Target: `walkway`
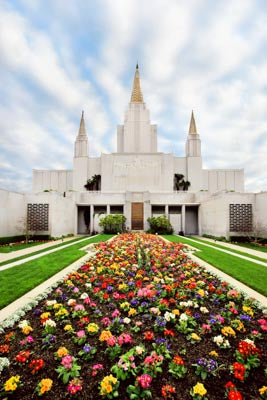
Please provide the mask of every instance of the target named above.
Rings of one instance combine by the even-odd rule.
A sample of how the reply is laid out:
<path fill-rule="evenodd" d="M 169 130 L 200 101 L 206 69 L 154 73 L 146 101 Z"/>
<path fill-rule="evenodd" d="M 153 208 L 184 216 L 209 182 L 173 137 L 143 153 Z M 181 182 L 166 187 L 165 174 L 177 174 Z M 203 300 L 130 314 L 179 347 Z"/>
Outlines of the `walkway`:
<path fill-rule="evenodd" d="M 63 249 L 77 244 L 81 242 L 85 241 L 99 235 L 95 235 L 93 236 L 87 237 L 76 241 L 50 250 L 44 251 L 38 254 L 19 260 L 12 262 L 6 265 L 4 265 L 0 267 L 0 271 L 2 271 L 13 267 L 19 265 L 23 264 L 27 262 L 41 257 Z M 35 246 L 35 248 L 37 247 L 39 246 Z M 24 250 L 28 250 L 30 249 L 26 249 Z M 55 244 L 55 242 L 52 243 Z M 34 250 L 37 251 L 39 250 Z"/>
<path fill-rule="evenodd" d="M 231 248 L 235 250 L 244 252 L 260 258 L 265 259 L 267 260 L 267 252 L 263 252 L 261 251 L 248 248 L 244 247 L 234 244 L 225 242 L 203 237 L 199 237 L 199 239 L 203 240 L 220 245 L 226 247 Z"/>
<path fill-rule="evenodd" d="M 251 262 L 267 267 L 267 262 L 262 261 L 249 257 L 241 255 L 231 251 L 214 246 L 201 242 L 197 240 L 182 236 L 178 235 L 175 236 L 177 236 L 192 242 L 195 243 L 203 245 L 211 248 L 228 254 L 239 258 L 244 259 Z M 235 247 L 238 247 L 238 251 L 240 251 L 247 253 L 246 249 L 244 248 L 242 248 L 242 250 L 239 249 L 241 248 L 237 246 Z"/>

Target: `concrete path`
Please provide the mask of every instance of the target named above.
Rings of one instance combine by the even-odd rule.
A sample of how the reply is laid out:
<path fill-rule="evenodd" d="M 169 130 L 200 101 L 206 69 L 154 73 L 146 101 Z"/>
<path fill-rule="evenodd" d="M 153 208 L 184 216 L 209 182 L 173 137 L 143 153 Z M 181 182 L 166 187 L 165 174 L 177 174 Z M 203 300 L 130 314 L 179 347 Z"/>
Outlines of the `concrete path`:
<path fill-rule="evenodd" d="M 203 237 L 199 237 L 199 239 L 216 244 L 239 251 L 244 252 L 248 254 L 262 258 L 267 260 L 267 252 L 263 252 L 259 250 L 256 250 L 244 247 L 234 244 L 225 242 Z"/>
<path fill-rule="evenodd" d="M 11 268 L 15 266 L 20 265 L 32 260 L 39 258 L 48 254 L 50 254 L 71 246 L 76 245 L 76 244 L 92 238 L 99 235 L 95 235 L 93 236 L 84 238 L 80 240 L 75 241 L 75 242 L 64 245 L 61 246 L 54 249 L 51 249 L 35 255 L 31 256 L 28 257 L 21 260 L 15 261 L 5 265 L 1 266 L 0 267 L 0 272 L 7 269 Z"/>
<path fill-rule="evenodd" d="M 239 258 L 244 259 L 257 264 L 267 267 L 267 262 L 257 260 L 248 256 L 244 256 L 240 254 L 235 253 L 228 250 L 224 249 L 201 242 L 197 241 L 197 240 L 182 236 L 176 235 L 177 236 L 187 240 L 191 242 L 203 245 L 211 248 L 228 254 Z M 242 251 L 246 253 L 246 249 L 242 247 Z"/>
<path fill-rule="evenodd" d="M 0 253 L 0 263 L 11 260 L 11 259 L 23 256 L 41 250 L 48 248 L 52 246 L 67 242 L 76 238 L 78 238 L 74 236 L 72 237 L 64 238 L 49 242 L 34 246 L 19 250 L 10 252 L 11 253 Z"/>
<path fill-rule="evenodd" d="M 80 268 L 91 256 L 95 254 L 93 250 L 94 243 L 88 244 L 80 250 L 84 250 L 88 251 L 88 253 L 64 269 L 54 275 L 50 278 L 27 293 L 4 308 L 0 312 L 0 324 L 6 319 L 11 317 L 11 315 L 17 312 L 17 311 L 25 306 L 50 287 L 62 279 L 70 273 Z M 70 246 L 71 244 L 67 245 Z"/>

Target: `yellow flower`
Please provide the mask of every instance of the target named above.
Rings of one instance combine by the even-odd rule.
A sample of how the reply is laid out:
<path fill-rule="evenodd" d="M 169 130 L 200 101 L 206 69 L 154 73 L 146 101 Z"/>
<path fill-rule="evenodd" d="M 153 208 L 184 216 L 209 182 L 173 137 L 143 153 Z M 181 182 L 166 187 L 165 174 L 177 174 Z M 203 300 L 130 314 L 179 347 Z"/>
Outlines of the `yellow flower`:
<path fill-rule="evenodd" d="M 40 317 L 42 319 L 46 319 L 50 317 L 51 313 L 49 312 L 45 312 L 41 314 Z"/>
<path fill-rule="evenodd" d="M 28 335 L 29 335 L 29 334 L 33 329 L 31 326 L 27 325 L 26 327 L 25 325 L 22 329 L 23 334 Z"/>
<path fill-rule="evenodd" d="M 103 267 L 97 267 L 97 274 L 101 274 L 103 270 Z"/>
<path fill-rule="evenodd" d="M 211 351 L 210 350 L 209 355 L 215 357 L 219 357 L 219 355 L 216 351 L 212 350 L 214 351 Z"/>
<path fill-rule="evenodd" d="M 204 386 L 203 384 L 198 382 L 193 388 L 193 392 L 195 395 L 206 396 L 204 395 L 208 392 L 207 391 Z"/>
<path fill-rule="evenodd" d="M 195 340 L 196 341 L 200 341 L 201 339 L 196 333 L 192 333 L 191 335 L 191 339 Z"/>
<path fill-rule="evenodd" d="M 172 309 L 172 313 L 175 315 L 179 316 L 180 315 L 180 311 L 178 309 L 174 309 L 173 311 Z"/>
<path fill-rule="evenodd" d="M 62 305 L 61 303 L 60 303 L 56 303 L 55 305 L 54 303 L 53 309 L 58 309 L 63 306 Z"/>
<path fill-rule="evenodd" d="M 198 294 L 202 297 L 206 296 L 205 295 L 205 291 L 203 289 L 199 289 L 198 292 Z"/>
<path fill-rule="evenodd" d="M 119 290 L 123 290 L 123 289 L 127 288 L 127 285 L 124 283 L 120 284 L 119 284 L 118 288 Z"/>
<path fill-rule="evenodd" d="M 47 378 L 48 379 L 42 379 L 40 383 L 40 393 L 43 394 L 46 392 L 47 392 L 51 389 L 53 382 L 51 379 Z"/>
<path fill-rule="evenodd" d="M 244 305 L 242 308 L 244 312 L 251 316 L 255 315 L 254 314 L 254 313 L 251 307 L 247 306 Z"/>
<path fill-rule="evenodd" d="M 129 312 L 128 310 L 128 315 L 129 317 L 135 315 L 136 314 L 136 310 L 134 308 L 130 308 Z"/>
<path fill-rule="evenodd" d="M 265 393 L 266 391 L 267 393 L 267 386 L 263 386 L 263 387 L 259 389 L 259 392 L 262 397 Z"/>
<path fill-rule="evenodd" d="M 100 390 L 100 395 L 103 396 L 104 396 L 112 392 L 113 388 L 113 384 L 114 386 L 117 382 L 117 377 L 116 379 L 113 375 L 109 375 L 109 376 L 104 377 L 100 384 L 101 389 Z"/>
<path fill-rule="evenodd" d="M 72 327 L 73 326 L 69 324 L 64 327 L 64 331 L 69 331 L 73 329 Z"/>
<path fill-rule="evenodd" d="M 122 309 L 126 309 L 130 307 L 130 304 L 128 302 L 124 302 L 120 304 L 120 308 Z"/>
<path fill-rule="evenodd" d="M 69 314 L 68 313 L 68 311 L 63 307 L 64 308 L 60 308 L 59 311 L 55 313 L 55 316 L 61 316 Z"/>
<path fill-rule="evenodd" d="M 61 347 L 57 350 L 57 354 L 56 352 L 58 358 L 61 358 L 67 355 L 68 355 L 69 352 L 66 347 Z"/>
<path fill-rule="evenodd" d="M 17 389 L 18 385 L 20 382 L 20 376 L 18 375 L 14 376 L 13 376 L 5 382 L 4 387 L 5 391 L 9 392 L 11 391 L 15 391 Z"/>
<path fill-rule="evenodd" d="M 97 324 L 93 323 L 90 323 L 89 325 L 88 323 L 87 330 L 89 333 L 94 333 L 98 332 L 99 328 Z"/>
<path fill-rule="evenodd" d="M 222 328 L 221 331 L 222 334 L 227 337 L 230 336 L 235 336 L 236 334 L 234 330 L 229 326 L 226 326 Z"/>
<path fill-rule="evenodd" d="M 111 332 L 107 330 L 103 330 L 100 335 L 99 340 L 102 342 L 107 341 L 112 335 L 112 333 Z"/>

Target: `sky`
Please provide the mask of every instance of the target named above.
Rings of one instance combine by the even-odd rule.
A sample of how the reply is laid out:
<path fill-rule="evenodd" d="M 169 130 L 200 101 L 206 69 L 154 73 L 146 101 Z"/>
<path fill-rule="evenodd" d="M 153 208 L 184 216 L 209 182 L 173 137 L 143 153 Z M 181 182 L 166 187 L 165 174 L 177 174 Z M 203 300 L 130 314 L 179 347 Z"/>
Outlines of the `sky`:
<path fill-rule="evenodd" d="M 84 109 L 90 156 L 98 157 L 102 154 L 116 151 L 116 124 L 123 124 L 124 114 L 130 99 L 136 63 L 138 60 L 144 101 L 150 111 L 151 123 L 158 125 L 158 151 L 167 152 L 182 158 L 185 154 L 185 144 L 192 108 L 202 145 L 203 167 L 210 169 L 245 169 L 245 190 L 254 192 L 267 191 L 267 0 L 0 0 L 0 188 L 25 192 L 31 190 L 32 169 L 72 169 L 74 142 L 78 131 L 82 109 Z"/>

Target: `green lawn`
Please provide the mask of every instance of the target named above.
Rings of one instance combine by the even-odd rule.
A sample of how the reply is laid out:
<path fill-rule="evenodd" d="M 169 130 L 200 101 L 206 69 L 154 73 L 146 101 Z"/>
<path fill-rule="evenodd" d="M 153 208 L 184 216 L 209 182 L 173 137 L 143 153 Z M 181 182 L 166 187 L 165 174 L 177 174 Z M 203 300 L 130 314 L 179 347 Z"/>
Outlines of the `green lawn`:
<path fill-rule="evenodd" d="M 0 263 L 0 267 L 1 266 L 17 261 L 22 260 L 29 257 L 30 256 L 36 255 L 47 251 L 50 250 L 61 247 L 67 244 L 73 243 L 82 239 L 86 237 L 84 236 L 80 236 L 82 237 L 77 238 L 67 241 L 61 243 L 56 245 L 51 246 L 47 248 L 33 252 L 30 253 L 19 257 L 16 257 L 6 261 Z"/>
<path fill-rule="evenodd" d="M 44 243 L 42 242 L 32 242 L 32 243 L 25 244 L 27 243 L 21 243 L 12 245 L 8 245 L 0 246 L 0 253 L 9 253 L 15 251 L 21 250 L 27 248 L 42 244 Z"/>
<path fill-rule="evenodd" d="M 230 251 L 234 253 L 239 254 L 243 256 L 249 257 L 253 259 L 261 261 L 267 263 L 267 260 L 263 258 L 249 254 L 248 253 L 233 249 L 229 247 L 224 246 L 223 244 L 219 244 L 200 239 L 192 236 L 189 236 L 189 238 L 190 238 L 197 241 L 201 243 L 203 243 L 216 247 L 220 248 L 224 250 Z M 194 246 L 194 242 L 192 242 L 192 246 Z"/>
<path fill-rule="evenodd" d="M 95 243 L 101 241 L 105 241 L 111 238 L 114 235 L 99 235 L 82 242 L 69 247 L 39 258 L 0 272 L 0 285 L 1 289 L 0 304 L 0 309 L 6 306 L 49 278 L 72 263 L 87 253 L 79 249 L 90 243 Z"/>
<path fill-rule="evenodd" d="M 200 243 L 191 242 L 185 238 L 178 237 L 174 235 L 163 235 L 164 238 L 174 242 L 178 242 L 190 245 L 200 250 L 195 255 L 199 258 L 207 262 L 222 271 L 243 283 L 266 296 L 267 294 L 267 267 L 262 266 L 254 263 L 228 254 L 205 246 Z"/>

